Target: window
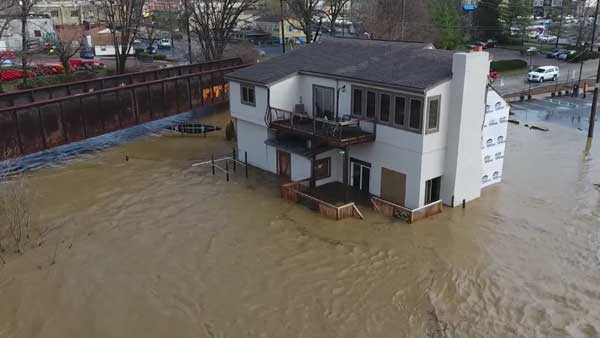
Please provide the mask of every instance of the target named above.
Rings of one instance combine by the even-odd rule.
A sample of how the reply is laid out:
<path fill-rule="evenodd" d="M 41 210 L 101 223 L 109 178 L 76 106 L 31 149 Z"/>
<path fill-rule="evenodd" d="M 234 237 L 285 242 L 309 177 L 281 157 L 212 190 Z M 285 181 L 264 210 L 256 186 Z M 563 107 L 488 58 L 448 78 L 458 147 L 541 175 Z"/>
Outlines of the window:
<path fill-rule="evenodd" d="M 327 157 L 329 158 L 320 159 L 315 161 L 314 164 L 314 171 L 315 179 L 318 180 L 330 177 L 331 175 L 331 158 Z"/>
<path fill-rule="evenodd" d="M 73 17 L 78 17 L 80 16 L 79 11 L 80 10 L 73 10 L 70 12 L 70 16 Z"/>
<path fill-rule="evenodd" d="M 412 129 L 421 130 L 422 124 L 422 102 L 419 100 L 412 99 L 410 104 L 410 108 L 409 127 Z"/>
<path fill-rule="evenodd" d="M 384 122 L 389 122 L 391 100 L 389 95 L 387 94 L 380 94 L 380 120 Z"/>
<path fill-rule="evenodd" d="M 255 94 L 255 90 L 254 86 L 246 85 L 241 85 L 241 103 L 247 105 L 255 106 L 256 105 Z"/>
<path fill-rule="evenodd" d="M 34 30 L 34 36 L 37 37 L 41 37 L 41 31 L 39 30 Z"/>
<path fill-rule="evenodd" d="M 432 204 L 430 203 L 437 202 L 440 198 L 441 180 L 441 176 L 433 179 L 426 181 L 425 200 L 425 205 Z"/>
<path fill-rule="evenodd" d="M 366 116 L 370 118 L 376 117 L 375 116 L 376 104 L 376 95 L 374 92 L 368 91 L 367 94 L 367 99 L 366 104 L 367 102 L 366 111 Z"/>
<path fill-rule="evenodd" d="M 59 11 L 57 10 L 52 10 L 50 13 L 52 17 L 58 17 L 59 15 Z"/>
<path fill-rule="evenodd" d="M 396 97 L 395 100 L 395 110 L 394 108 L 395 113 L 394 120 L 395 124 L 399 125 L 400 126 L 404 126 L 405 121 L 406 98 L 402 97 Z"/>
<path fill-rule="evenodd" d="M 360 89 L 355 89 L 357 88 L 353 89 L 353 106 L 352 111 L 353 115 L 358 115 L 358 116 L 362 115 L 363 109 L 363 91 Z"/>
<path fill-rule="evenodd" d="M 429 99 L 429 103 L 427 119 L 427 130 L 430 131 L 438 131 L 439 127 L 439 123 L 440 101 L 440 96 Z"/>
<path fill-rule="evenodd" d="M 313 88 L 313 100 L 314 112 L 317 118 L 326 118 L 330 120 L 334 120 L 335 108 L 335 101 L 334 88 L 314 85 Z"/>

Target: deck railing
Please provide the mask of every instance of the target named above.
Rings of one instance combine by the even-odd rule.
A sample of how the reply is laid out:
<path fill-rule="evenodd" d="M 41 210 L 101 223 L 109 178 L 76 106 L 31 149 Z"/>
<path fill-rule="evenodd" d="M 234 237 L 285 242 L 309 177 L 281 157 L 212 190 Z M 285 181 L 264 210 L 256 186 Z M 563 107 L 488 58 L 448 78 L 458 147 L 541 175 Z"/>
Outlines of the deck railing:
<path fill-rule="evenodd" d="M 440 200 L 417 209 L 410 209 L 372 195 L 371 200 L 374 209 L 384 215 L 390 217 L 400 218 L 410 224 L 442 212 L 442 201 Z"/>
<path fill-rule="evenodd" d="M 321 137 L 338 145 L 345 143 L 360 143 L 374 140 L 376 129 L 376 123 L 372 121 L 350 116 L 337 120 L 333 120 L 312 116 L 305 113 L 299 113 L 271 107 L 267 113 L 266 121 L 269 127 L 278 126 L 310 136 Z"/>
<path fill-rule="evenodd" d="M 308 194 L 308 185 L 309 180 L 304 180 L 302 181 L 292 182 L 284 184 L 280 187 L 282 198 L 288 202 L 304 204 L 311 209 L 318 210 L 321 215 L 331 219 L 338 220 L 355 217 L 360 219 L 364 219 L 364 217 L 354 202 L 339 206 L 336 206 Z"/>

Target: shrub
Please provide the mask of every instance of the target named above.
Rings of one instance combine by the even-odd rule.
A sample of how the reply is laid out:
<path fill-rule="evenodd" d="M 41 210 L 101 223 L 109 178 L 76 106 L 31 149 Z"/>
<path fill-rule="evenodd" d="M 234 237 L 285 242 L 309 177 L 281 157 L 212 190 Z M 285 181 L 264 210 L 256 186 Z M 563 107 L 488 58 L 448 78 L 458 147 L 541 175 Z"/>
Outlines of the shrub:
<path fill-rule="evenodd" d="M 523 60 L 519 59 L 513 59 L 511 60 L 506 60 L 492 61 L 490 66 L 491 70 L 499 72 L 502 72 L 515 70 L 522 69 L 527 67 L 527 62 Z"/>
<path fill-rule="evenodd" d="M 153 57 L 154 60 L 158 60 L 162 61 L 167 60 L 167 56 L 163 54 L 157 54 L 153 55 Z"/>
<path fill-rule="evenodd" d="M 573 62 L 575 63 L 592 59 L 596 59 L 600 57 L 600 53 L 597 51 L 584 50 L 586 51 L 579 51 L 573 54 L 568 56 L 568 61 Z"/>

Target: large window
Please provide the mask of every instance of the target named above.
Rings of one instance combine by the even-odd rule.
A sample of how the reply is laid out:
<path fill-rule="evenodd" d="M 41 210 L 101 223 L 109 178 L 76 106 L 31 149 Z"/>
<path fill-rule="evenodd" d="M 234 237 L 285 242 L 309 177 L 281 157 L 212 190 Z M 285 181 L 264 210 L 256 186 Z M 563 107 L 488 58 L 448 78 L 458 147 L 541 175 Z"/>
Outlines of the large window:
<path fill-rule="evenodd" d="M 415 99 L 411 99 L 410 108 L 409 126 L 411 129 L 415 129 L 420 131 L 422 126 L 422 101 Z"/>
<path fill-rule="evenodd" d="M 380 114 L 379 119 L 383 122 L 389 122 L 391 106 L 391 102 L 390 95 L 386 94 L 380 94 Z"/>
<path fill-rule="evenodd" d="M 353 106 L 352 111 L 353 115 L 361 116 L 363 112 L 363 91 L 360 89 L 355 89 L 357 88 L 353 89 Z"/>
<path fill-rule="evenodd" d="M 335 101 L 334 88 L 328 87 L 319 86 L 315 85 L 313 88 L 313 96 L 314 110 L 316 117 L 321 118 L 326 118 L 330 120 L 334 119 L 335 111 Z"/>
<path fill-rule="evenodd" d="M 376 105 L 376 93 L 374 92 L 368 91 L 367 93 L 367 97 L 366 116 L 369 118 L 373 118 L 375 117 Z"/>
<path fill-rule="evenodd" d="M 255 91 L 255 87 L 250 85 L 241 85 L 241 103 L 247 105 L 255 106 L 256 104 Z"/>
<path fill-rule="evenodd" d="M 326 178 L 329 178 L 331 175 L 331 158 L 327 157 L 329 158 L 320 159 L 315 161 L 314 164 L 314 171 L 315 179 L 318 180 Z"/>
<path fill-rule="evenodd" d="M 405 122 L 406 99 L 405 97 L 395 97 L 395 105 L 394 109 L 395 113 L 394 120 L 395 124 L 399 125 L 400 126 L 404 126 Z"/>
<path fill-rule="evenodd" d="M 437 131 L 439 128 L 439 124 L 440 102 L 440 96 L 429 99 L 428 107 L 427 122 L 427 131 L 430 132 Z"/>

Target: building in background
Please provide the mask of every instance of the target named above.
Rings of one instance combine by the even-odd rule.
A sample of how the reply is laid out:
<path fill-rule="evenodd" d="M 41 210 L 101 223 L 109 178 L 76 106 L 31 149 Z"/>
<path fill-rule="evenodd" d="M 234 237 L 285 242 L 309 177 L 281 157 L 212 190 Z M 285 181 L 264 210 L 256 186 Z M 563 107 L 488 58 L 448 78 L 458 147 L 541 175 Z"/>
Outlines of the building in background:
<path fill-rule="evenodd" d="M 183 12 L 184 9 L 183 0 L 147 0 L 144 6 L 144 13 L 161 12 Z"/>
<path fill-rule="evenodd" d="M 38 14 L 47 15 L 51 17 L 55 25 L 81 25 L 85 21 L 96 23 L 97 10 L 92 1 L 86 0 L 41 0 L 34 3 L 33 12 Z"/>
<path fill-rule="evenodd" d="M 348 39 L 325 39 L 290 53 L 229 74 L 230 96 L 230 110 L 236 126 L 239 154 L 247 153 L 248 161 L 255 166 L 295 182 L 309 181 L 312 190 L 321 187 L 351 187 L 353 191 L 398 205 L 414 212 L 443 204 L 454 206 L 480 197 L 484 173 L 481 145 L 488 88 L 489 56 L 486 52 L 459 53 L 433 49 L 430 44 Z"/>
<path fill-rule="evenodd" d="M 30 50 L 35 50 L 43 47 L 47 42 L 52 41 L 55 35 L 53 20 L 48 15 L 31 15 L 28 19 L 27 29 L 26 31 L 28 44 L 27 49 Z M 0 45 L 0 49 L 11 51 L 22 51 L 22 36 L 21 32 L 22 26 L 20 19 L 12 19 L 0 39 L 3 42 Z M 0 19 L 0 25 L 3 24 L 3 19 Z"/>
<path fill-rule="evenodd" d="M 277 41 L 279 44 L 283 43 L 282 39 L 281 28 L 281 18 L 277 16 L 262 16 L 255 19 L 255 23 L 258 28 L 263 31 L 272 35 L 273 41 Z M 291 43 L 302 44 L 306 43 L 306 37 L 302 30 L 297 29 L 293 26 L 300 27 L 299 24 L 292 25 L 289 21 L 294 22 L 292 18 L 284 20 L 285 43 L 287 44 Z"/>
<path fill-rule="evenodd" d="M 495 91 L 490 89 L 487 94 L 484 119 L 481 142 L 482 156 L 482 188 L 501 182 L 502 178 L 503 167 L 507 134 L 508 121 L 510 108 L 506 101 Z"/>

